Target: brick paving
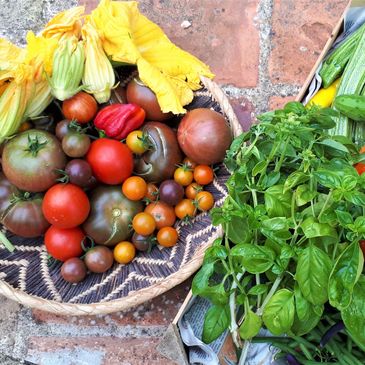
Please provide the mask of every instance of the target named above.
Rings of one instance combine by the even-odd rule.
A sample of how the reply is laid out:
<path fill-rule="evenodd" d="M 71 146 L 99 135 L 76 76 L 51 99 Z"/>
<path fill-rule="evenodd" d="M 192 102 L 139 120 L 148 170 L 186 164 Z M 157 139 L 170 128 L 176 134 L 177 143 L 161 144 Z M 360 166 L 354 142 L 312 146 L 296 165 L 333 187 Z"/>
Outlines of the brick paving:
<path fill-rule="evenodd" d="M 286 102 L 295 98 L 300 86 L 315 62 L 333 27 L 337 22 L 348 0 L 140 0 L 140 7 L 145 14 L 163 27 L 168 35 L 175 43 L 199 57 L 211 66 L 216 75 L 216 80 L 230 97 L 234 108 L 243 126 L 247 129 L 254 114 L 282 106 Z M 169 292 L 145 304 L 126 312 L 107 315 L 80 317 L 63 317 L 25 308 L 4 298 L 0 298 L 2 313 L 0 324 L 1 364 L 18 364 L 24 360 L 43 365 L 127 365 L 158 364 L 163 365 L 171 363 L 159 355 L 155 349 L 157 343 L 176 314 L 190 286 L 189 280 Z M 22 0 L 12 2 L 0 0 L 0 35 L 22 44 L 27 28 L 37 31 L 56 12 L 76 4 L 77 0 Z M 90 10 L 98 3 L 93 0 L 79 0 Z M 180 25 L 186 20 L 191 24 L 187 29 Z"/>

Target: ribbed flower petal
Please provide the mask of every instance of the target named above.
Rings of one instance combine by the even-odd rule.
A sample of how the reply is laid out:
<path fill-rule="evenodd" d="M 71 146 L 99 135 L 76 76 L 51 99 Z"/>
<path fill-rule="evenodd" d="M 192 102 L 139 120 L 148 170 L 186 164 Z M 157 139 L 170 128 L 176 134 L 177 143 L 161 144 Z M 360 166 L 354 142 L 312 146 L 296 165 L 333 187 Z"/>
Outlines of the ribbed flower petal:
<path fill-rule="evenodd" d="M 92 12 L 91 16 L 100 34 L 105 52 L 114 61 L 137 65 L 141 80 L 154 91 L 163 112 L 172 112 L 177 114 L 186 112 L 183 106 L 191 102 L 193 96 L 192 91 L 200 88 L 200 76 L 211 77 L 215 76 L 210 72 L 209 67 L 195 57 L 175 46 L 158 26 L 144 16 L 139 12 L 137 2 L 133 1 L 124 2 L 107 0 L 102 0 L 97 8 Z"/>

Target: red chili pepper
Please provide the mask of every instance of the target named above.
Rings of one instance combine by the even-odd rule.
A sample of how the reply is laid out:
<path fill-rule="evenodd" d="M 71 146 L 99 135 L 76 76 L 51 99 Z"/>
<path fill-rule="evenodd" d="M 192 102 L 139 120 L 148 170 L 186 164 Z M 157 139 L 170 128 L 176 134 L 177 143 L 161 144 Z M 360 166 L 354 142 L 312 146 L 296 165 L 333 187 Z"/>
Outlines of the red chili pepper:
<path fill-rule="evenodd" d="M 143 124 L 146 112 L 139 106 L 135 104 L 112 104 L 99 111 L 94 120 L 95 127 L 104 131 L 106 136 L 115 139 L 120 140 L 126 138 L 130 132 L 139 128 Z"/>

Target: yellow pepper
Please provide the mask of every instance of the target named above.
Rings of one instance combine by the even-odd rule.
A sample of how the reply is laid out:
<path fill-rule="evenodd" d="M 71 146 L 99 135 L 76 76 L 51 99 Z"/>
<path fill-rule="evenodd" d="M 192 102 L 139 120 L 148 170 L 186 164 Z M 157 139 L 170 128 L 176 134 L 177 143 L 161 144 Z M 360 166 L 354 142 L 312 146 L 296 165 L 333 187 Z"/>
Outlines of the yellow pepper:
<path fill-rule="evenodd" d="M 323 108 L 330 107 L 335 97 L 337 88 L 340 82 L 340 78 L 336 80 L 327 88 L 321 88 L 310 100 L 307 105 L 309 106 L 316 105 L 317 105 Z"/>

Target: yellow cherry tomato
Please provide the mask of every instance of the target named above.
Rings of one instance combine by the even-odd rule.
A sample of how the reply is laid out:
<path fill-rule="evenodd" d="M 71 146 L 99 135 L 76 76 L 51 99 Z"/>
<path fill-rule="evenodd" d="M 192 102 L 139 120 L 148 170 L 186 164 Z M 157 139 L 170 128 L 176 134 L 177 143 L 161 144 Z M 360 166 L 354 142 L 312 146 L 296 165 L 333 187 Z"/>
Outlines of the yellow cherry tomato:
<path fill-rule="evenodd" d="M 114 248 L 113 253 L 115 261 L 122 264 L 127 264 L 131 262 L 134 258 L 136 255 L 136 251 L 135 247 L 132 243 L 127 241 L 125 241 L 118 243 Z"/>

